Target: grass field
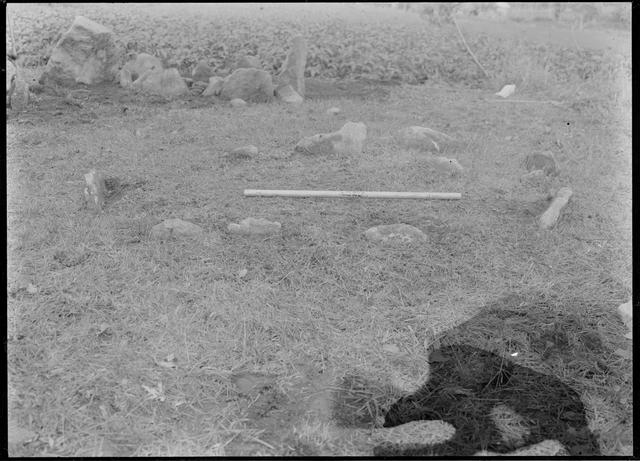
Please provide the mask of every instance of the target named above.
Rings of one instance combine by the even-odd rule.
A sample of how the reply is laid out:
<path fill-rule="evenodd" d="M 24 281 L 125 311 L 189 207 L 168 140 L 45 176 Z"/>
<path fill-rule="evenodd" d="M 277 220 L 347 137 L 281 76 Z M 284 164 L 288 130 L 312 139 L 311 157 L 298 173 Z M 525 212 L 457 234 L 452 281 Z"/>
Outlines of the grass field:
<path fill-rule="evenodd" d="M 423 85 L 371 86 L 367 92 L 337 95 L 317 90 L 309 78 L 310 96 L 300 107 L 275 103 L 233 108 L 223 101 L 192 98 L 167 102 L 113 88 L 102 89 L 76 107 L 45 93 L 23 112 L 7 109 L 8 387 L 10 419 L 30 436 L 11 446 L 13 456 L 371 455 L 370 431 L 336 427 L 334 401 L 347 377 L 359 376 L 391 400 L 387 387 L 398 375 L 422 378 L 428 374 L 427 357 L 442 335 L 491 307 L 549 306 L 556 317 L 576 316 L 605 344 L 597 357 L 608 364 L 608 372 L 591 378 L 575 374 L 571 349 L 551 372 L 577 389 L 588 409 L 590 428 L 597 434 L 603 456 L 631 454 L 632 360 L 612 353 L 632 348 L 614 310 L 631 296 L 631 111 L 629 81 L 590 81 L 571 87 L 532 85 L 512 97 L 521 100 L 564 100 L 560 106 L 537 102 L 497 101 L 488 83 L 480 89 L 429 81 Z M 461 201 L 243 198 L 242 189 L 327 189 L 461 192 Z M 446 155 L 458 159 L 466 171 L 458 177 L 432 170 L 421 153 L 399 148 L 392 136 L 398 129 L 413 125 L 428 126 L 460 140 Z M 293 154 L 294 145 L 304 136 L 338 130 L 346 121 L 365 122 L 368 134 L 362 155 L 316 157 Z M 120 181 L 122 192 L 98 216 L 85 208 L 82 197 L 83 175 L 93 167 Z M 374 225 L 408 223 L 427 233 L 427 243 L 410 246 L 380 246 L 363 239 L 363 232 Z M 559 161 L 561 174 L 538 187 L 520 183 L 525 155 L 551 149 Z M 161 242 L 149 238 L 150 227 L 172 217 L 196 223 L 206 231 L 201 238 Z M 226 226 L 252 215 L 283 223 L 281 236 L 249 238 L 228 234 Z M 567 185 L 575 192 L 555 228 L 544 232 L 537 227 L 537 218 L 549 205 L 548 192 Z M 247 144 L 257 145 L 262 154 L 250 160 L 230 160 L 224 153 Z M 337 117 L 325 112 L 333 105 L 343 109 Z"/>

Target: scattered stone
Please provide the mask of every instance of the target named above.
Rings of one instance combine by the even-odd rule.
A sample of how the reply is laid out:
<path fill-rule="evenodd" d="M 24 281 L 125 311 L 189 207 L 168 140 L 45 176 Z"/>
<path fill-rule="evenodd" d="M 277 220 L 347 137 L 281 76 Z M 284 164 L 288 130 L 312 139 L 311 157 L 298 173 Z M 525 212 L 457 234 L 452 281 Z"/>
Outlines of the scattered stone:
<path fill-rule="evenodd" d="M 238 159 L 249 159 L 255 157 L 259 152 L 257 147 L 253 145 L 247 145 L 245 146 L 239 147 L 230 151 L 228 155 L 233 158 Z"/>
<path fill-rule="evenodd" d="M 510 85 L 505 85 L 501 90 L 500 92 L 495 93 L 495 95 L 500 96 L 504 98 L 506 98 L 510 96 L 515 92 L 516 86 L 512 84 L 508 84 Z"/>
<path fill-rule="evenodd" d="M 209 82 L 206 88 L 202 94 L 202 96 L 218 96 L 222 90 L 224 79 L 221 77 L 215 76 L 209 77 Z"/>
<path fill-rule="evenodd" d="M 192 72 L 192 79 L 195 81 L 200 81 L 208 83 L 210 78 L 215 74 L 214 70 L 208 65 L 206 61 L 199 61 L 196 65 Z"/>
<path fill-rule="evenodd" d="M 356 123 L 352 122 L 347 122 L 340 130 L 333 133 L 319 134 L 305 138 L 298 142 L 294 150 L 300 153 L 317 155 L 344 154 L 357 154 L 362 153 L 367 132 L 366 125 L 361 122 Z"/>
<path fill-rule="evenodd" d="M 169 219 L 152 227 L 150 234 L 152 238 L 159 239 L 167 239 L 173 236 L 190 237 L 198 236 L 202 234 L 203 230 L 201 227 L 189 222 L 178 219 Z"/>
<path fill-rule="evenodd" d="M 230 100 L 238 98 L 250 102 L 270 102 L 273 98 L 275 89 L 272 80 L 271 76 L 267 71 L 251 68 L 242 68 L 236 70 L 230 75 L 224 79 L 223 86 L 220 95 L 222 98 Z"/>
<path fill-rule="evenodd" d="M 419 149 L 432 152 L 440 152 L 444 146 L 455 141 L 455 139 L 441 132 L 426 127 L 414 126 L 401 129 L 397 132 L 397 138 L 400 144 L 407 148 Z"/>
<path fill-rule="evenodd" d="M 280 86 L 275 90 L 275 94 L 278 98 L 284 102 L 294 104 L 298 104 L 303 102 L 303 98 L 293 89 L 291 85 L 285 84 Z"/>
<path fill-rule="evenodd" d="M 448 158 L 444 157 L 433 157 L 428 159 L 427 158 L 427 162 L 438 169 L 442 171 L 447 171 L 453 174 L 461 174 L 464 170 L 460 163 L 455 159 Z"/>
<path fill-rule="evenodd" d="M 196 81 L 191 85 L 190 92 L 193 94 L 197 95 L 201 95 L 205 91 L 208 86 L 205 82 L 200 81 Z"/>
<path fill-rule="evenodd" d="M 342 112 L 340 108 L 336 107 L 332 107 L 326 110 L 327 114 L 332 115 L 337 115 L 341 113 Z"/>
<path fill-rule="evenodd" d="M 570 188 L 564 187 L 559 189 L 549 208 L 543 213 L 539 219 L 539 224 L 542 229 L 548 229 L 554 226 L 559 218 L 560 212 L 568 202 L 573 192 Z"/>
<path fill-rule="evenodd" d="M 543 152 L 537 152 L 529 154 L 525 157 L 524 165 L 527 171 L 543 170 L 545 174 L 550 175 L 558 174 L 558 169 L 556 159 L 552 152 L 548 151 Z"/>
<path fill-rule="evenodd" d="M 391 242 L 406 243 L 421 242 L 427 239 L 426 235 L 420 230 L 412 226 L 405 224 L 394 224 L 390 225 L 382 225 L 373 227 L 367 230 L 364 234 L 366 239 L 371 241 L 384 243 Z"/>
<path fill-rule="evenodd" d="M 85 200 L 88 207 L 96 211 L 101 211 L 105 202 L 106 188 L 104 175 L 92 168 L 88 173 L 84 175 L 86 186 L 83 191 Z"/>
<path fill-rule="evenodd" d="M 129 55 L 129 60 L 119 72 L 119 77 L 120 85 L 125 88 L 132 87 L 134 81 L 138 80 L 143 75 L 148 74 L 148 71 L 153 70 L 158 70 L 163 68 L 161 60 L 156 57 L 146 53 L 133 53 Z"/>
<path fill-rule="evenodd" d="M 292 39 L 291 45 L 291 49 L 288 54 L 276 79 L 279 86 L 285 84 L 290 84 L 299 95 L 304 98 L 305 94 L 305 89 L 304 72 L 306 64 L 307 54 L 307 48 L 305 39 L 301 36 L 297 36 Z"/>
<path fill-rule="evenodd" d="M 235 69 L 244 68 L 250 68 L 261 69 L 262 67 L 259 58 L 255 56 L 246 55 L 240 58 L 236 64 Z"/>
<path fill-rule="evenodd" d="M 134 82 L 134 87 L 138 87 L 146 93 L 158 95 L 169 98 L 183 95 L 189 91 L 187 86 L 176 68 L 168 68 L 170 69 L 150 70 Z"/>
<path fill-rule="evenodd" d="M 246 235 L 270 235 L 279 233 L 281 229 L 281 224 L 278 222 L 272 222 L 262 218 L 256 218 L 248 217 L 238 224 L 234 223 L 230 223 L 228 226 L 228 231 L 235 234 Z"/>
<path fill-rule="evenodd" d="M 238 98 L 235 98 L 230 101 L 230 105 L 233 107 L 245 107 L 247 104 L 247 102 L 242 99 Z"/>
<path fill-rule="evenodd" d="M 40 83 L 45 84 L 49 82 L 65 86 L 70 86 L 80 83 L 89 85 L 113 81 L 117 75 L 120 52 L 115 40 L 115 36 L 111 30 L 82 16 L 77 16 L 69 30 L 62 37 L 55 47 L 44 71 L 40 78 Z"/>

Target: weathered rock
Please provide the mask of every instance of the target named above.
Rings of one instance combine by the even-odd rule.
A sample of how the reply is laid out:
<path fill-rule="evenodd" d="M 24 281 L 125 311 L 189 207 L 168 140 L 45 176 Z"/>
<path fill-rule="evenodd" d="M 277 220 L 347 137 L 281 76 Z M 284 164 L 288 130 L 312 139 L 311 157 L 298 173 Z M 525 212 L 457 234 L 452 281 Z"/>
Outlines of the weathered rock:
<path fill-rule="evenodd" d="M 262 218 L 254 218 L 250 217 L 245 219 L 238 224 L 234 223 L 230 223 L 228 226 L 228 232 L 243 235 L 270 235 L 279 233 L 281 229 L 281 224 L 277 222 L 272 222 Z"/>
<path fill-rule="evenodd" d="M 336 107 L 332 107 L 326 110 L 327 114 L 332 115 L 337 115 L 341 113 L 342 112 L 340 108 Z"/>
<path fill-rule="evenodd" d="M 40 83 L 52 82 L 59 85 L 70 86 L 81 83 L 90 85 L 105 82 L 112 82 L 117 75 L 120 56 L 120 49 L 116 44 L 113 32 L 109 29 L 95 22 L 78 15 L 71 27 L 62 37 L 55 47 L 40 79 Z"/>
<path fill-rule="evenodd" d="M 449 172 L 453 174 L 461 174 L 464 170 L 460 163 L 455 159 L 443 157 L 432 157 L 427 159 L 427 163 L 441 171 Z"/>
<path fill-rule="evenodd" d="M 508 84 L 503 87 L 499 92 L 495 93 L 495 95 L 500 96 L 504 98 L 506 98 L 510 96 L 515 92 L 516 86 L 512 84 Z"/>
<path fill-rule="evenodd" d="M 160 59 L 154 56 L 144 53 L 134 53 L 128 56 L 130 58 L 120 71 L 119 76 L 120 85 L 123 87 L 128 88 L 132 86 L 134 81 L 138 80 L 140 77 L 149 73 L 148 71 L 164 69 Z"/>
<path fill-rule="evenodd" d="M 565 207 L 573 193 L 571 189 L 567 187 L 563 187 L 558 190 L 555 197 L 547 210 L 539 217 L 539 224 L 542 229 L 549 229 L 555 225 L 560 215 L 561 210 Z"/>
<path fill-rule="evenodd" d="M 222 98 L 230 100 L 238 98 L 248 102 L 270 102 L 273 98 L 275 89 L 273 85 L 271 75 L 263 70 L 247 68 L 240 68 L 224 79 L 223 86 L 220 95 Z"/>
<path fill-rule="evenodd" d="M 391 225 L 382 225 L 373 227 L 367 230 L 364 234 L 366 239 L 371 241 L 384 243 L 388 242 L 409 243 L 425 241 L 427 237 L 422 231 L 412 226 L 405 224 L 393 224 Z"/>
<path fill-rule="evenodd" d="M 629 302 L 620 305 L 617 309 L 619 315 L 626 326 L 631 330 L 633 323 L 632 319 L 633 315 L 633 307 L 631 299 Z"/>
<path fill-rule="evenodd" d="M 259 58 L 255 56 L 246 55 L 241 57 L 236 64 L 235 69 L 244 68 L 250 68 L 261 69 L 262 67 Z"/>
<path fill-rule="evenodd" d="M 258 155 L 259 151 L 257 147 L 252 145 L 247 145 L 245 146 L 239 147 L 229 152 L 228 156 L 235 159 L 247 159 L 252 158 Z"/>
<path fill-rule="evenodd" d="M 247 102 L 242 99 L 238 98 L 235 98 L 230 101 L 230 105 L 233 107 L 243 107 L 247 105 Z"/>
<path fill-rule="evenodd" d="M 177 69 L 173 68 L 168 69 L 150 70 L 144 73 L 139 79 L 134 82 L 133 87 L 138 88 L 147 93 L 163 96 L 169 98 L 179 96 L 185 94 L 189 91 L 186 84 L 180 75 Z"/>
<path fill-rule="evenodd" d="M 288 103 L 294 104 L 298 104 L 303 102 L 303 98 L 293 89 L 291 85 L 286 84 L 278 87 L 275 92 L 276 96 L 282 101 Z"/>
<path fill-rule="evenodd" d="M 222 77 L 214 76 L 209 78 L 209 82 L 208 85 L 202 94 L 204 96 L 218 96 L 221 92 L 224 81 Z"/>
<path fill-rule="evenodd" d="M 286 84 L 290 84 L 299 95 L 304 98 L 305 94 L 305 89 L 304 72 L 306 64 L 307 54 L 307 49 L 306 42 L 302 36 L 297 36 L 292 39 L 291 48 L 276 79 L 279 86 Z"/>
<path fill-rule="evenodd" d="M 86 184 L 83 193 L 87 206 L 95 211 L 101 211 L 105 203 L 106 189 L 105 179 L 103 174 L 93 169 L 84 175 Z"/>
<path fill-rule="evenodd" d="M 397 138 L 400 144 L 407 148 L 419 149 L 434 152 L 440 152 L 445 145 L 449 145 L 455 141 L 452 137 L 438 131 L 426 127 L 414 126 L 401 129 L 397 132 Z"/>
<path fill-rule="evenodd" d="M 525 158 L 524 165 L 527 171 L 542 170 L 548 175 L 553 175 L 558 173 L 558 166 L 555 157 L 552 152 L 548 151 L 538 152 L 528 154 Z"/>
<path fill-rule="evenodd" d="M 306 154 L 322 155 L 323 154 L 357 154 L 362 152 L 367 132 L 366 125 L 362 123 L 347 122 L 340 130 L 333 133 L 323 134 L 317 134 L 303 139 L 295 146 L 295 151 Z"/>
<path fill-rule="evenodd" d="M 215 74 L 214 70 L 204 61 L 199 61 L 196 65 L 192 72 L 192 77 L 194 81 L 200 81 L 208 83 L 210 78 Z"/>
<path fill-rule="evenodd" d="M 152 238 L 159 239 L 166 239 L 173 236 L 180 237 L 193 237 L 201 235 L 204 231 L 201 227 L 187 221 L 184 221 L 180 219 L 169 219 L 152 227 L 150 234 Z"/>

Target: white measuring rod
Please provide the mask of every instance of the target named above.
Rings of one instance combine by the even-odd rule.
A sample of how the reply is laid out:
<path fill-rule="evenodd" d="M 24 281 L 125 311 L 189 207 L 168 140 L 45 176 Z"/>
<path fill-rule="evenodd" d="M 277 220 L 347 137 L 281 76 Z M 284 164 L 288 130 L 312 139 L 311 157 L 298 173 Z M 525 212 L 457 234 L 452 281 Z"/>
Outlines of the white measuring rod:
<path fill-rule="evenodd" d="M 348 198 L 352 197 L 386 199 L 416 199 L 439 200 L 457 200 L 461 199 L 461 193 L 429 192 L 405 192 L 383 191 L 333 191 L 311 190 L 262 190 L 244 189 L 244 196 L 253 197 L 286 197 L 307 198 L 311 197 L 332 198 Z"/>

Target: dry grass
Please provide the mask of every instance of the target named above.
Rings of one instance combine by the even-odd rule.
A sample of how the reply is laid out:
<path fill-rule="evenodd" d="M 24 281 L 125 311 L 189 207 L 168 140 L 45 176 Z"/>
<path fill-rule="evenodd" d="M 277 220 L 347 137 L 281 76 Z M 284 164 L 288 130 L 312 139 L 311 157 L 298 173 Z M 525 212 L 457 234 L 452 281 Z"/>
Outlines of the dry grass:
<path fill-rule="evenodd" d="M 320 370 L 338 378 L 358 374 L 384 387 L 394 369 L 421 376 L 429 350 L 441 334 L 508 294 L 523 296 L 530 304 L 551 299 L 556 313 L 582 315 L 585 301 L 606 313 L 628 299 L 631 291 L 630 222 L 630 122 L 607 98 L 602 86 L 583 89 L 598 108 L 494 103 L 486 91 L 434 86 L 394 87 L 388 100 L 345 99 L 308 101 L 301 106 L 254 105 L 238 110 L 221 104 L 192 110 L 177 103 L 162 105 L 134 98 L 124 116 L 118 104 L 66 109 L 61 117 L 46 111 L 11 114 L 7 126 L 8 286 L 8 368 L 11 416 L 38 435 L 37 440 L 15 448 L 14 455 L 82 455 L 108 440 L 114 455 L 146 456 L 359 453 L 363 446 L 347 437 L 337 442 L 325 422 L 305 419 L 302 383 L 314 382 Z M 602 384 L 588 387 L 586 400 L 605 455 L 624 453 L 630 441 L 622 409 L 632 404 L 629 362 L 613 363 L 621 408 L 611 414 L 611 398 Z M 552 231 L 538 231 L 535 218 L 548 206 L 546 188 L 527 188 L 518 182 L 523 157 L 529 152 L 553 148 L 561 163 L 561 174 L 549 187 L 570 186 L 575 192 L 558 225 Z M 244 188 L 462 191 L 460 202 L 261 199 L 242 198 Z M 408 125 L 425 125 L 463 140 L 460 149 L 444 154 L 457 158 L 467 171 L 459 178 L 432 171 L 419 155 L 399 149 L 389 135 Z M 367 148 L 361 156 L 312 158 L 289 154 L 302 136 L 339 129 L 348 119 L 368 124 Z M 82 176 L 91 167 L 131 185 L 98 217 L 82 207 Z M 427 244 L 410 247 L 381 247 L 363 240 L 362 233 L 371 226 L 397 222 L 415 225 L 429 236 Z M 202 240 L 157 242 L 148 238 L 149 227 L 168 218 L 184 218 L 205 228 Z M 226 234 L 226 225 L 251 215 L 282 222 L 281 236 L 249 239 Z M 272 391 L 255 396 L 239 395 L 229 377 L 240 369 L 276 375 Z M 253 160 L 230 162 L 222 156 L 228 149 L 254 143 L 265 155 Z M 621 324 L 613 319 L 599 329 L 613 345 L 624 332 Z M 522 98 L 553 99 L 564 89 L 532 87 Z M 398 363 L 380 348 L 395 343 L 408 357 Z M 336 118 L 324 112 L 336 104 L 344 111 Z M 178 360 L 175 369 L 163 365 L 171 354 Z M 288 409 L 284 416 L 272 415 L 270 407 Z M 294 415 L 300 427 L 287 427 L 285 421 Z"/>

